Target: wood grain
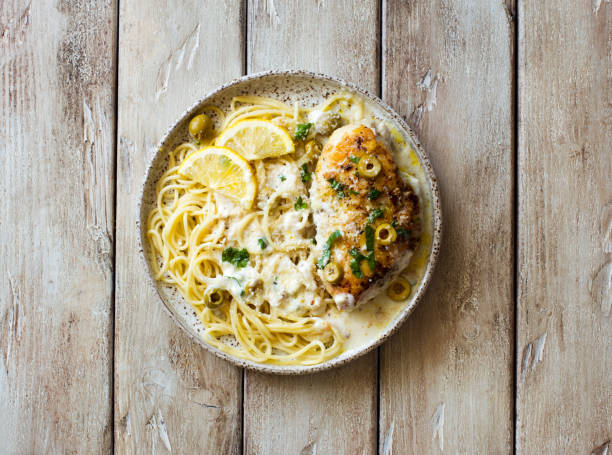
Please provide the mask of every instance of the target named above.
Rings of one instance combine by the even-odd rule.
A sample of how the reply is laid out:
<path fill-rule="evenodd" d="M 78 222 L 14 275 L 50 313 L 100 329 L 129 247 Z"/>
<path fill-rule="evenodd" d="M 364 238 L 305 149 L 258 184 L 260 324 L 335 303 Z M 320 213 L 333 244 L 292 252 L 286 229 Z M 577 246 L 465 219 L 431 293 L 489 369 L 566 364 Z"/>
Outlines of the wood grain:
<path fill-rule="evenodd" d="M 520 2 L 519 53 L 519 273 L 518 290 L 517 453 L 566 453 L 603 454 L 612 450 L 612 338 L 612 45 L 612 4 L 608 1 L 579 2 L 564 1 Z"/>
<path fill-rule="evenodd" d="M 0 395 L 0 453 L 110 453 L 112 446 L 111 413 L 112 349 L 113 223 L 114 161 L 115 1 L 104 2 L 93 8 L 75 1 L 49 2 L 10 1 L 0 5 L 0 173 L 2 201 L 0 205 Z"/>
<path fill-rule="evenodd" d="M 146 165 L 155 152 L 155 145 L 167 129 L 183 110 L 216 86 L 243 73 L 243 48 L 244 37 L 243 6 L 239 0 L 220 2 L 216 0 L 168 2 L 158 0 L 122 2 L 120 12 L 119 93 L 117 215 L 117 242 L 115 364 L 115 446 L 118 453 L 203 453 L 238 454 L 241 446 L 241 429 L 242 371 L 208 353 L 182 333 L 163 309 L 163 305 L 146 278 L 138 247 L 136 222 L 138 214 L 137 208 Z"/>
<path fill-rule="evenodd" d="M 244 420 L 245 454 L 270 454 L 285 453 L 309 455 L 317 453 L 372 454 L 376 452 L 377 358 L 375 352 L 347 366 L 336 370 L 303 377 L 275 377 L 245 372 Z M 267 0 L 248 2 L 247 60 L 249 73 L 269 69 L 304 69 L 322 72 L 348 79 L 376 93 L 379 85 L 379 14 L 377 1 L 326 2 L 313 0 L 285 2 Z"/>
<path fill-rule="evenodd" d="M 383 39 L 383 97 L 410 122 L 431 157 L 440 185 L 444 223 L 441 255 L 430 289 L 398 335 L 381 347 L 379 452 L 383 454 L 400 453 L 511 453 L 513 442 L 513 243 L 512 236 L 513 208 L 512 89 L 514 28 L 511 6 L 502 2 L 440 1 L 409 1 L 384 1 Z"/>

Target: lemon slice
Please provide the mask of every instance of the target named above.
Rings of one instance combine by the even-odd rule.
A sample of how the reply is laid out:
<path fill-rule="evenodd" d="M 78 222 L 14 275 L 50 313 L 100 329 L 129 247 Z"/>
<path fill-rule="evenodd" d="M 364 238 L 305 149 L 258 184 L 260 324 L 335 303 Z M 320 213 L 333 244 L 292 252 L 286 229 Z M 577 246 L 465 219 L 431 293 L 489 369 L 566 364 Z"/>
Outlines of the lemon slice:
<path fill-rule="evenodd" d="M 253 172 L 248 162 L 242 157 L 231 149 L 224 147 L 211 146 L 203 148 L 188 155 L 180 165 L 178 173 L 214 190 L 235 201 L 246 210 L 252 206 L 257 190 L 257 183 Z"/>
<path fill-rule="evenodd" d="M 215 143 L 216 145 L 228 147 L 234 150 L 248 160 L 262 159 L 264 158 L 275 157 L 294 152 L 294 143 L 291 137 L 286 130 L 266 120 L 244 120 L 227 129 L 220 134 Z"/>

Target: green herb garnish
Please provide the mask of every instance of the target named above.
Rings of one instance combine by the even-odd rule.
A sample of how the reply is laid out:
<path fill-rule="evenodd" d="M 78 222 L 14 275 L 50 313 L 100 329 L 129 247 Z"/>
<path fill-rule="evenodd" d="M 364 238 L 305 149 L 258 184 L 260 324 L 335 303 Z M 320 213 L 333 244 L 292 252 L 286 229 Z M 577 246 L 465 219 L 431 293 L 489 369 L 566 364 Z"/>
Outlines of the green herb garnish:
<path fill-rule="evenodd" d="M 229 276 L 227 277 L 233 280 L 237 283 L 241 290 L 240 296 L 245 296 L 245 292 L 243 288 L 242 287 L 241 283 L 237 278 L 232 276 Z"/>
<path fill-rule="evenodd" d="M 344 185 L 343 185 L 339 182 L 333 178 L 329 178 L 328 181 L 332 189 L 336 190 L 337 196 L 341 199 L 345 197 L 344 191 Z"/>
<path fill-rule="evenodd" d="M 349 160 L 352 162 L 356 164 L 358 164 L 360 160 L 360 157 L 352 156 L 351 157 L 350 155 Z"/>
<path fill-rule="evenodd" d="M 360 265 L 360 261 L 356 259 L 352 259 L 350 263 L 350 268 L 354 276 L 358 278 L 362 278 L 363 276 Z"/>
<path fill-rule="evenodd" d="M 286 179 L 286 177 L 282 175 L 281 174 L 280 179 L 281 181 L 285 181 Z"/>
<path fill-rule="evenodd" d="M 355 259 L 361 260 L 364 257 L 362 253 L 356 248 L 351 248 L 351 250 L 349 252 L 350 255 Z"/>
<path fill-rule="evenodd" d="M 368 262 L 368 264 L 371 270 L 373 271 L 376 269 L 377 265 L 377 261 L 376 261 L 374 252 L 371 252 L 366 258 Z"/>
<path fill-rule="evenodd" d="M 302 164 L 302 165 L 300 169 L 300 173 L 302 181 L 305 183 L 310 181 L 311 179 L 311 174 L 312 173 L 308 172 L 308 168 L 306 163 Z"/>
<path fill-rule="evenodd" d="M 294 137 L 295 140 L 301 140 L 303 141 L 307 136 L 310 129 L 313 125 L 312 123 L 306 123 L 304 124 L 299 124 L 297 125 Z"/>
<path fill-rule="evenodd" d="M 394 220 L 392 223 L 392 227 L 394 227 L 398 236 L 399 237 L 405 239 L 409 239 L 411 235 L 411 230 L 406 229 L 402 228 L 399 227 L 397 222 Z"/>
<path fill-rule="evenodd" d="M 410 238 L 411 234 L 411 231 L 403 228 L 399 228 L 395 230 L 397 231 L 396 232 L 399 237 L 406 239 Z"/>
<path fill-rule="evenodd" d="M 250 257 L 248 251 L 244 248 L 240 250 L 232 247 L 229 247 L 222 252 L 222 261 L 230 263 L 236 267 L 241 268 L 245 267 L 248 263 Z"/>
<path fill-rule="evenodd" d="M 329 237 L 324 246 L 322 255 L 319 259 L 317 263 L 318 268 L 322 269 L 329 263 L 331 254 L 331 248 L 333 244 L 336 240 L 342 236 L 342 231 L 337 230 L 332 232 Z"/>
<path fill-rule="evenodd" d="M 370 224 L 367 224 L 365 228 L 365 233 L 366 247 L 367 251 L 373 251 L 374 249 L 374 235 L 375 231 L 374 230 L 371 226 Z"/>
<path fill-rule="evenodd" d="M 371 188 L 369 191 L 368 195 L 368 199 L 373 200 L 377 199 L 381 194 L 382 193 L 378 190 L 374 188 Z"/>
<path fill-rule="evenodd" d="M 378 218 L 382 217 L 384 213 L 383 209 L 378 208 L 374 208 L 369 214 L 367 222 L 365 226 L 365 233 L 366 247 L 367 251 L 374 252 L 374 236 L 375 232 L 371 224 Z"/>
<path fill-rule="evenodd" d="M 350 188 L 347 188 L 347 186 L 339 182 L 335 179 L 331 177 L 328 181 L 331 187 L 331 188 L 335 190 L 338 197 L 338 198 L 342 199 L 346 196 L 346 192 L 344 191 L 348 191 L 350 194 L 357 195 L 358 193 Z"/>
<path fill-rule="evenodd" d="M 368 219 L 368 223 L 372 223 L 375 219 L 382 217 L 384 214 L 384 213 L 383 209 L 378 208 L 374 208 L 370 213 Z"/>
<path fill-rule="evenodd" d="M 363 260 L 367 260 L 369 268 L 373 271 L 376 269 L 377 265 L 374 252 L 372 252 L 366 256 L 361 253 L 357 248 L 353 248 L 348 252 L 353 258 L 349 265 L 354 276 L 358 278 L 363 278 L 363 273 L 361 269 L 361 263 Z"/>
<path fill-rule="evenodd" d="M 261 250 L 264 250 L 268 245 L 268 244 L 265 238 L 261 237 L 263 238 L 259 238 L 257 242 L 258 242 L 259 245 Z"/>
<path fill-rule="evenodd" d="M 294 205 L 295 210 L 299 210 L 304 209 L 308 207 L 307 203 L 303 201 L 301 196 L 299 196 L 296 201 Z"/>

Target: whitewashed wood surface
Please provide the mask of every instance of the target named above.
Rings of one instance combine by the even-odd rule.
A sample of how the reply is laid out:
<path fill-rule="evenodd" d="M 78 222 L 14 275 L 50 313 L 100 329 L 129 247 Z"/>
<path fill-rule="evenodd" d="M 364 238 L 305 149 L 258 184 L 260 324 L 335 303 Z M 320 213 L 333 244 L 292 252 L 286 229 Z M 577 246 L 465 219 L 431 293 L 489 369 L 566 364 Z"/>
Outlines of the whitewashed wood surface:
<path fill-rule="evenodd" d="M 244 454 L 428 454 L 433 453 L 612 454 L 612 2 L 605 0 L 484 1 L 312 0 L 49 1 L 9 0 L 0 3 L 0 281 L 0 454 L 110 453 Z M 156 143 L 173 120 L 198 97 L 218 85 L 250 71 L 299 68 L 337 75 L 380 95 L 408 120 L 429 152 L 441 186 L 445 227 L 440 263 L 426 297 L 399 333 L 375 352 L 337 370 L 305 377 L 275 377 L 245 372 L 205 352 L 173 325 L 147 281 L 139 256 L 136 227 L 139 188 Z"/>

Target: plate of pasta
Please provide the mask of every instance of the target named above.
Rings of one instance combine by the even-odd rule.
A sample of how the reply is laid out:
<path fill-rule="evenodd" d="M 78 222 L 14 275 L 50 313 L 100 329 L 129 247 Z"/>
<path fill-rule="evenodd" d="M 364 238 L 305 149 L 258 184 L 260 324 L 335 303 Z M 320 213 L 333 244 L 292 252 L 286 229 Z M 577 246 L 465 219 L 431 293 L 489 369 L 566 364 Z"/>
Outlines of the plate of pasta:
<path fill-rule="evenodd" d="M 236 365 L 268 373 L 298 374 L 318 371 L 341 365 L 375 348 L 399 327 L 422 297 L 431 278 L 440 245 L 441 217 L 438 187 L 429 159 L 412 131 L 399 115 L 374 95 L 333 77 L 301 71 L 279 71 L 250 75 L 231 82 L 211 92 L 187 110 L 165 134 L 148 169 L 142 191 L 139 225 L 141 245 L 148 274 L 170 316 L 200 345 Z"/>

